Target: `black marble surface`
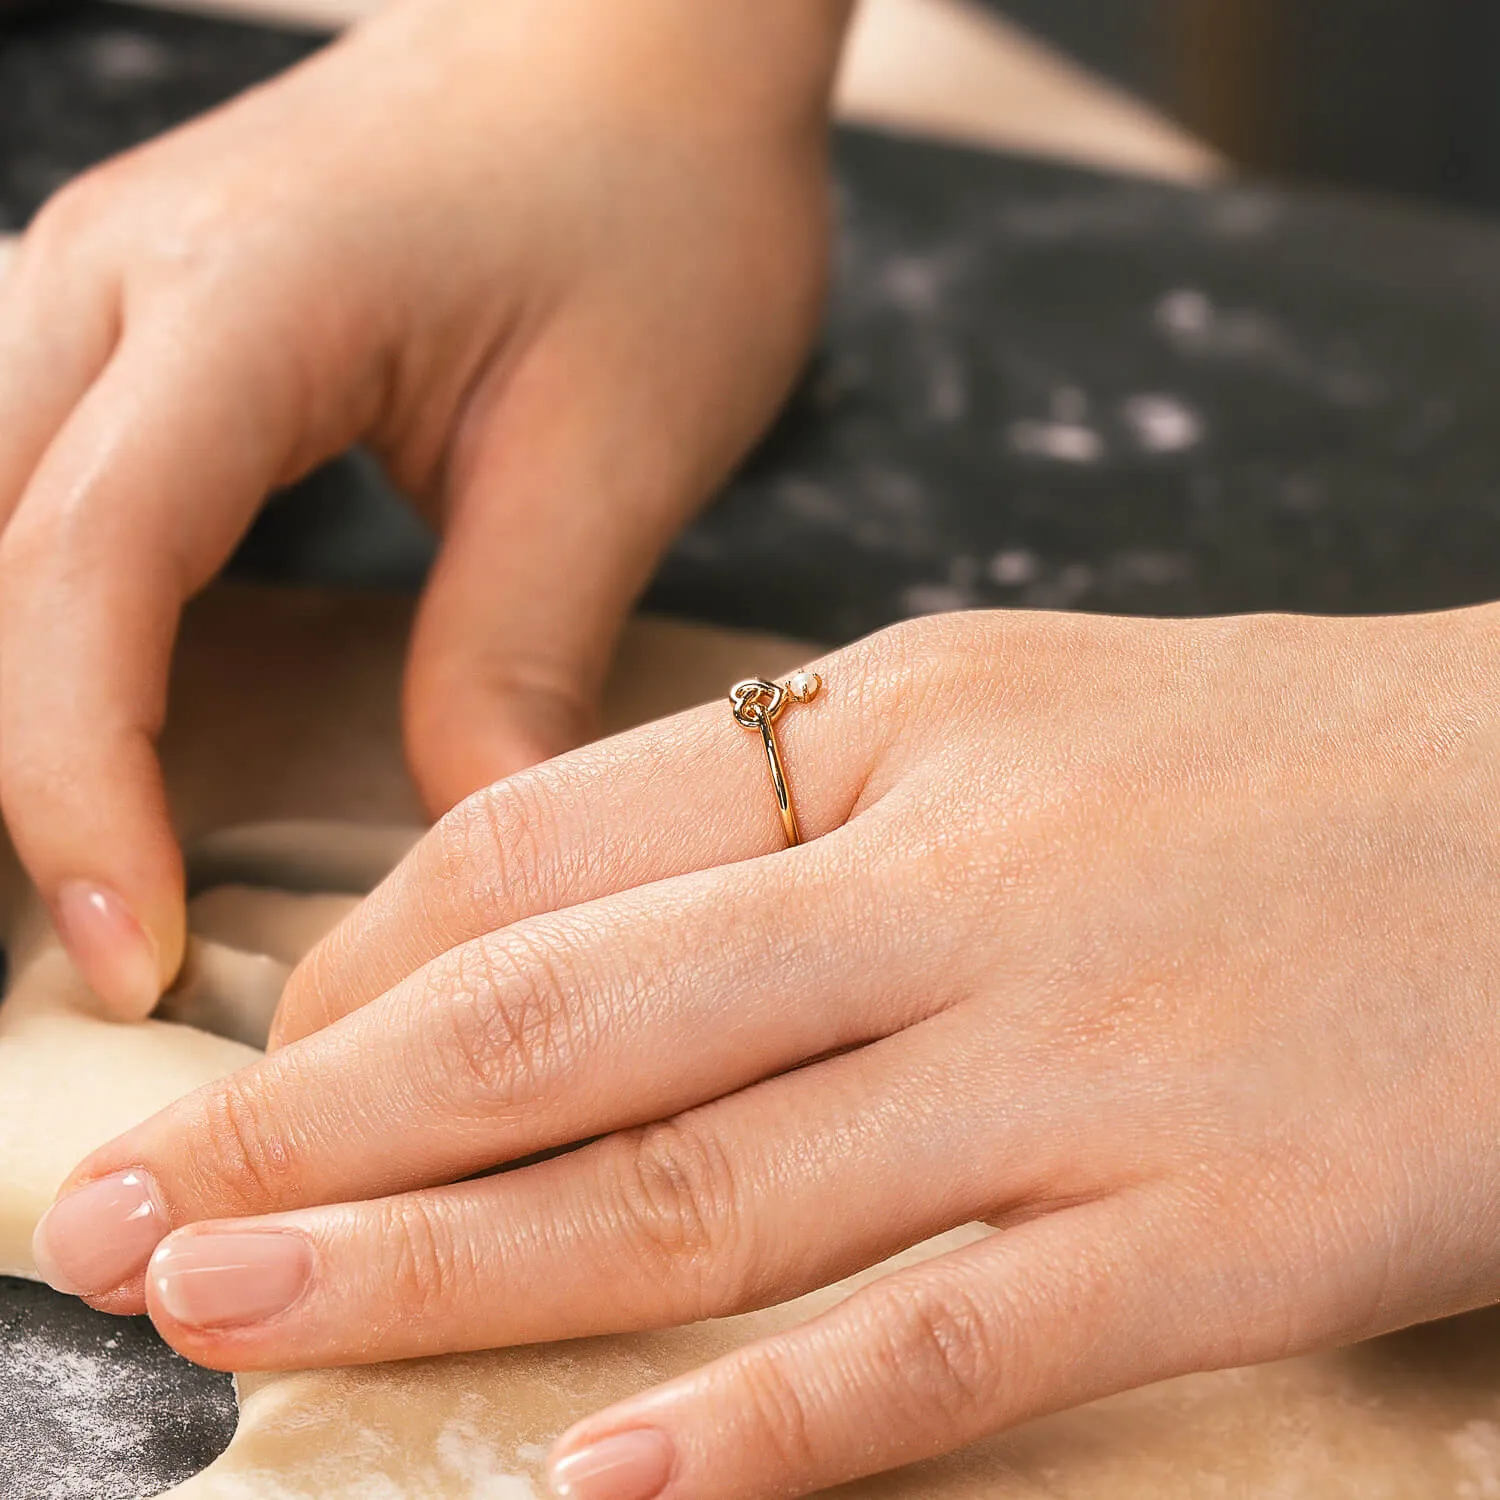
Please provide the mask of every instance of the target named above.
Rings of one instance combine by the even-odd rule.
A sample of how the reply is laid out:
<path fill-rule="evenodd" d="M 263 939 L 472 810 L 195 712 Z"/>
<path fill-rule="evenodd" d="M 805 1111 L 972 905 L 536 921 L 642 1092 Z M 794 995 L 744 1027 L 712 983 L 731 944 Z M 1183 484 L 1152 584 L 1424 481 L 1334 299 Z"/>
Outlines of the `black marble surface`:
<path fill-rule="evenodd" d="M 1172 614 L 1282 608 L 1323 611 L 1406 610 L 1478 600 L 1500 594 L 1500 232 L 1484 224 L 1253 188 L 1198 192 L 853 135 L 839 145 L 845 219 L 837 288 L 819 368 L 778 432 L 663 569 L 655 597 L 689 613 L 706 609 L 837 638 L 924 610 L 999 603 Z"/>
<path fill-rule="evenodd" d="M 235 1406 L 228 1379 L 209 1376 L 167 1351 L 144 1320 L 118 1320 L 93 1313 L 75 1300 L 23 1282 L 0 1281 L 0 1495 L 7 1500 L 131 1500 L 156 1494 L 195 1474 L 223 1449 L 233 1429 Z"/>
<path fill-rule="evenodd" d="M 1435 607 L 1500 596 L 1500 230 L 1484 223 L 1254 187 L 1198 192 L 848 132 L 836 151 L 843 224 L 836 287 L 820 352 L 778 430 L 663 564 L 649 602 L 679 614 L 839 639 L 923 610 L 987 603 L 1172 613 L 1242 609 L 1378 610 Z M 144 1493 L 194 1469 L 228 1437 L 233 1417 L 227 1382 L 177 1362 L 141 1324 L 120 1324 L 38 1289 L 0 1281 L 0 1496 L 14 1500 L 107 1500 Z M 291 63 L 318 43 L 310 36 L 80 1 L 0 24 L 0 227 L 20 228 L 50 190 L 84 167 Z M 431 545 L 368 460 L 354 454 L 270 505 L 236 565 L 262 577 L 415 585 Z"/>

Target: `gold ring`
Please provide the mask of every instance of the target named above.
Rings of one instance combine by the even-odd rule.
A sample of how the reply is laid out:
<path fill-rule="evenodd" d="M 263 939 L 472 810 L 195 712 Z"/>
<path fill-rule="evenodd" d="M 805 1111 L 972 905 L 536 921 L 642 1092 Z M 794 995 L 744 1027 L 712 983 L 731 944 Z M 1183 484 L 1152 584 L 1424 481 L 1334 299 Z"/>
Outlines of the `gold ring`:
<path fill-rule="evenodd" d="M 735 684 L 730 691 L 729 698 L 735 722 L 745 728 L 758 730 L 762 738 L 777 803 L 789 847 L 795 847 L 803 841 L 787 781 L 774 726 L 789 702 L 809 703 L 823 686 L 818 673 L 798 671 L 782 683 L 758 679 L 746 679 Z"/>

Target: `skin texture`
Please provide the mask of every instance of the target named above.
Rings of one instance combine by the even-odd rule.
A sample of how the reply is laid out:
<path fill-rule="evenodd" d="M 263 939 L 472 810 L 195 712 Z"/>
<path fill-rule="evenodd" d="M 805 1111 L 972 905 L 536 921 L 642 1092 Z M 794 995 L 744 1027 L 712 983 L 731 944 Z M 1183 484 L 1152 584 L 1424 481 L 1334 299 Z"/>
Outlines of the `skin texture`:
<path fill-rule="evenodd" d="M 445 542 L 415 629 L 404 696 L 409 759 L 426 801 L 438 813 L 477 787 L 587 738 L 616 630 L 666 542 L 765 426 L 793 377 L 816 323 L 826 267 L 826 101 L 849 6 L 842 0 L 401 0 L 283 79 L 82 178 L 44 207 L 0 290 L 0 794 L 17 847 L 82 971 L 116 1015 L 144 1016 L 179 966 L 184 945 L 182 878 L 154 746 L 180 607 L 224 562 L 266 493 L 358 439 L 367 442 L 440 528 Z"/>
<path fill-rule="evenodd" d="M 808 844 L 783 851 L 759 743 L 719 703 L 571 753 L 479 793 L 445 817 L 384 884 L 295 970 L 265 1060 L 186 1099 L 87 1159 L 64 1192 L 125 1172 L 146 1183 L 165 1239 L 86 1291 L 104 1309 L 150 1312 L 166 1338 L 195 1361 L 238 1370 L 354 1362 L 672 1324 L 778 1302 L 973 1218 L 1001 1232 L 876 1282 L 818 1318 L 599 1415 L 564 1437 L 555 1458 L 621 1451 L 665 1478 L 667 1500 L 793 1495 L 943 1450 L 1037 1414 L 1176 1373 L 1253 1362 L 1368 1336 L 1500 1299 L 1500 1094 L 1493 997 L 1500 990 L 1497 612 L 1490 608 L 1407 618 L 1151 621 L 1009 613 L 944 616 L 887 631 L 817 663 L 825 691 L 778 725 Z M 171 1265 L 242 1261 L 247 1232 L 296 1247 L 253 1287 L 261 1316 L 200 1326 L 175 1317 Z M 47 1244 L 52 1256 L 93 1255 L 111 1230 L 102 1219 Z M 583 1148 L 497 1176 L 475 1172 L 585 1138 Z"/>

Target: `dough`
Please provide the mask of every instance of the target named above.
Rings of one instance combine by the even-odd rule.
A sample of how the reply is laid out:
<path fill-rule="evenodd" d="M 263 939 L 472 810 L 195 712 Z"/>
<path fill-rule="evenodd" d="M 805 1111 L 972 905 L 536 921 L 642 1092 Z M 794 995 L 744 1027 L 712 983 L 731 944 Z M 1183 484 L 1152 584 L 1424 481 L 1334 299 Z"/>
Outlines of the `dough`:
<path fill-rule="evenodd" d="M 392 601 L 219 590 L 196 605 L 187 625 L 166 751 L 179 822 L 193 841 L 193 924 L 207 968 L 197 999 L 210 1007 L 248 994 L 247 1027 L 266 998 L 255 965 L 287 965 L 350 904 L 348 895 L 396 857 L 410 832 L 368 826 L 411 823 L 417 814 L 400 768 L 394 704 L 406 610 Z M 848 1500 L 1448 1500 L 1500 1498 L 1500 1313 L 1480 1313 L 1332 1353 L 1246 1370 L 1191 1376 L 1046 1419 L 948 1458 L 844 1488 Z M 832 1303 L 841 1286 L 784 1307 L 680 1330 L 340 1371 L 245 1379 L 240 1429 L 227 1454 L 171 1494 L 180 1500 L 524 1500 L 542 1496 L 541 1468 L 549 1442 L 578 1416 Z M 0 1015 L 0 1266 L 26 1271 L 30 1228 L 60 1178 L 85 1151 L 176 1096 L 254 1055 L 244 1044 L 158 1021 L 123 1028 L 99 1020 L 10 862 L 0 866 L 11 937 L 12 989 Z M 715 696 L 734 678 L 791 667 L 804 649 L 650 623 L 631 631 L 612 693 L 612 727 L 627 721 L 633 702 L 664 712 L 674 684 L 682 702 Z M 287 826 L 203 839 L 203 832 L 245 821 L 319 816 L 347 820 L 342 830 Z"/>
<path fill-rule="evenodd" d="M 235 1042 L 155 1021 L 136 1026 L 115 1026 L 95 1016 L 91 999 L 33 906 L 29 903 L 22 930 L 10 940 L 11 985 L 0 1015 L 0 1275 L 31 1275 L 30 1242 L 32 1230 L 69 1170 L 86 1153 L 197 1086 L 253 1060 L 255 1052 Z"/>
<path fill-rule="evenodd" d="M 187 851 L 189 937 L 182 973 L 157 1010 L 155 1017 L 264 1049 L 279 996 L 296 962 L 356 904 L 357 896 L 330 892 L 369 892 L 421 836 L 421 829 L 366 827 L 355 823 L 263 823 L 218 832 L 195 842 Z"/>

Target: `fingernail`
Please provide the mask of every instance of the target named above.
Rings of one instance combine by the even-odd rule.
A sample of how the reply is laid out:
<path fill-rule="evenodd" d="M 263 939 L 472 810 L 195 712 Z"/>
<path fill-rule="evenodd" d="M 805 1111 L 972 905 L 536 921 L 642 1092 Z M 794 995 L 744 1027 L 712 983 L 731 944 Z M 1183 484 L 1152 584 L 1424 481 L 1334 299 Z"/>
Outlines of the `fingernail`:
<path fill-rule="evenodd" d="M 659 1430 L 647 1428 L 613 1435 L 553 1461 L 549 1468 L 549 1484 L 557 1500 L 651 1500 L 665 1488 L 673 1469 L 674 1451 L 668 1436 Z"/>
<path fill-rule="evenodd" d="M 112 1290 L 142 1271 L 156 1246 L 171 1230 L 159 1189 L 149 1173 L 132 1169 L 94 1181 L 64 1196 L 47 1211 L 34 1232 L 32 1250 L 37 1271 L 53 1289 L 74 1295 L 95 1296 Z"/>
<path fill-rule="evenodd" d="M 119 895 L 105 887 L 77 880 L 61 886 L 55 900 L 55 920 L 63 942 L 88 984 L 115 1014 L 144 1019 L 154 1009 L 161 995 L 159 956 L 154 939 Z"/>
<path fill-rule="evenodd" d="M 189 1327 L 208 1329 L 241 1326 L 267 1320 L 287 1310 L 301 1297 L 313 1275 L 313 1247 L 303 1235 L 292 1231 L 191 1233 L 180 1235 L 162 1245 L 151 1261 L 147 1277 L 163 1310 L 174 1320 Z"/>

